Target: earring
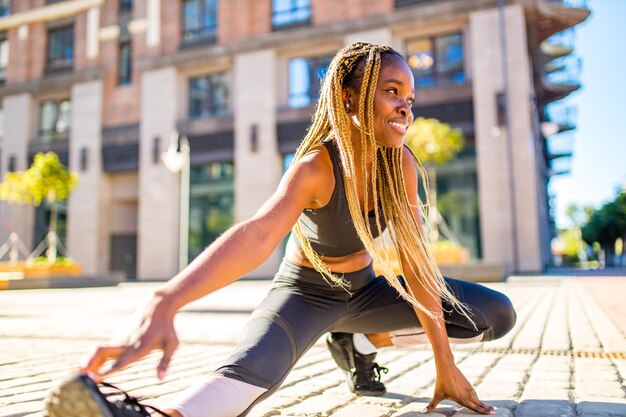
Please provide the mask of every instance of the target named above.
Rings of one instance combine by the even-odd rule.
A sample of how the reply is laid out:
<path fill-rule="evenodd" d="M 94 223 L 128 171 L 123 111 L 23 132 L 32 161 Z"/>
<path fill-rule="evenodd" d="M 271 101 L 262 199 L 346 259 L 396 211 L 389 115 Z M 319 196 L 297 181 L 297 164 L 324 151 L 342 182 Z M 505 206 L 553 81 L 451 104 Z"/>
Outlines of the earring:
<path fill-rule="evenodd" d="M 348 102 L 344 102 L 346 111 L 349 112 L 351 112 L 351 108 L 349 103 Z"/>

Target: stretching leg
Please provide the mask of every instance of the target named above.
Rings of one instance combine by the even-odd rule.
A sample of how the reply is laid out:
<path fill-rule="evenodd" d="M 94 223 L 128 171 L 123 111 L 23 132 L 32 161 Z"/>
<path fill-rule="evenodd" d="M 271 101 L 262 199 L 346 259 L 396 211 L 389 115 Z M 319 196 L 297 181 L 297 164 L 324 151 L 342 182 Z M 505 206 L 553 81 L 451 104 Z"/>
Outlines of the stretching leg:
<path fill-rule="evenodd" d="M 293 287 L 274 287 L 265 299 L 255 310 L 245 327 L 235 352 L 204 382 L 189 389 L 172 405 L 166 408 L 175 411 L 184 417 L 232 417 L 245 414 L 257 403 L 272 394 L 280 385 L 301 355 L 346 312 L 347 293 L 335 291 L 331 294 L 322 296 L 309 293 L 304 294 Z"/>

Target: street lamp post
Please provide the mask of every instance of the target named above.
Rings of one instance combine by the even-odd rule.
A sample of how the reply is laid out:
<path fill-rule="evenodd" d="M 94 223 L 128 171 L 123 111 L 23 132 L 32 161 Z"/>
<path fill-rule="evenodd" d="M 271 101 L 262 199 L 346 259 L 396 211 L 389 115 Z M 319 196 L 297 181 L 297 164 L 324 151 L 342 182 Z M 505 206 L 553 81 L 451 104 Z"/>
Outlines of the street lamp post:
<path fill-rule="evenodd" d="M 174 130 L 170 136 L 170 143 L 166 152 L 161 155 L 162 160 L 168 170 L 173 173 L 180 173 L 180 210 L 179 233 L 179 259 L 178 266 L 180 271 L 187 265 L 188 261 L 189 212 L 190 184 L 190 148 L 188 138 Z"/>

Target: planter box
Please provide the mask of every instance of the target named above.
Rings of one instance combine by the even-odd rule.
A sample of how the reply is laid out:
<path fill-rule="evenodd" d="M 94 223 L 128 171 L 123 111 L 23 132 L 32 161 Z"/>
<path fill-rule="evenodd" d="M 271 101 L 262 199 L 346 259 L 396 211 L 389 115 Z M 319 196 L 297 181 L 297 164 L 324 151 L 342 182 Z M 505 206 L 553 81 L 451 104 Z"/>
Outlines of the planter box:
<path fill-rule="evenodd" d="M 58 277 L 73 277 L 80 276 L 82 271 L 80 265 L 76 264 L 66 265 L 29 264 L 22 262 L 13 263 L 6 262 L 0 262 L 0 274 L 7 277 L 7 279 L 15 279 L 19 277 L 24 279 L 33 278 Z"/>
<path fill-rule="evenodd" d="M 41 265 L 26 265 L 24 269 L 25 278 L 57 277 L 61 276 L 66 277 L 80 276 L 81 272 L 81 268 L 79 264 L 63 265 L 47 265 L 43 264 Z"/>

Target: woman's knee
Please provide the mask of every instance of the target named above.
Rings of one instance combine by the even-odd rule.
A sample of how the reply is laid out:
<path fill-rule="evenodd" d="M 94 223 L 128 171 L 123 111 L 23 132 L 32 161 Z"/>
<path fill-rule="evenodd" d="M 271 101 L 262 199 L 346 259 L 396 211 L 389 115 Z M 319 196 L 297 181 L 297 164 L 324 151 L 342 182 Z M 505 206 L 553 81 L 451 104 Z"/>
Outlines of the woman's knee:
<path fill-rule="evenodd" d="M 487 304 L 483 312 L 487 317 L 490 324 L 492 334 L 489 340 L 499 339 L 508 333 L 515 326 L 517 315 L 511 301 L 507 296 L 496 291 L 494 295 Z"/>

